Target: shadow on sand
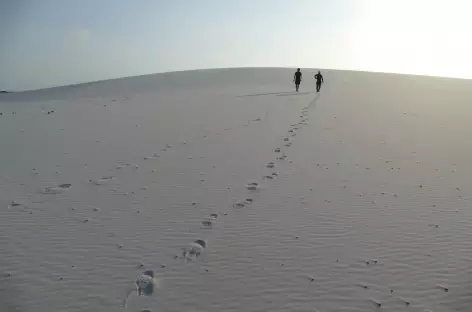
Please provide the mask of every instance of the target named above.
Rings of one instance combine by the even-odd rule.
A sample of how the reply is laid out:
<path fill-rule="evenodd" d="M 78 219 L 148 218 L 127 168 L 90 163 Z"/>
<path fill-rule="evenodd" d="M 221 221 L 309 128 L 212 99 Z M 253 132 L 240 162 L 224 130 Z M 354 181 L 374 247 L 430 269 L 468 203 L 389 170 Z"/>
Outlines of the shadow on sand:
<path fill-rule="evenodd" d="M 288 96 L 299 95 L 310 94 L 313 92 L 289 92 L 291 93 L 278 94 L 275 96 Z"/>
<path fill-rule="evenodd" d="M 251 94 L 236 96 L 239 97 L 246 97 L 265 96 L 272 95 L 279 96 L 285 96 L 298 95 L 309 94 L 314 92 L 304 92 L 288 91 L 284 91 L 282 92 L 275 92 L 267 93 Z"/>
<path fill-rule="evenodd" d="M 240 97 L 247 97 L 260 96 L 273 95 L 277 95 L 290 94 L 295 92 L 293 91 L 286 91 L 282 92 L 274 92 L 268 93 L 252 94 L 237 96 Z"/>

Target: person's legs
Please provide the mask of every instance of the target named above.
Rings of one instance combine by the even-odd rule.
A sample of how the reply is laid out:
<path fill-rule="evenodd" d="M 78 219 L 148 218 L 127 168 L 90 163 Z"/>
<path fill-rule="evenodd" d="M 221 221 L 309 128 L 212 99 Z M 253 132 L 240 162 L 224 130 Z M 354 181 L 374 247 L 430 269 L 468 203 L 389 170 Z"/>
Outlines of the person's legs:
<path fill-rule="evenodd" d="M 316 88 L 318 93 L 320 91 L 321 85 L 320 83 L 317 83 Z"/>
<path fill-rule="evenodd" d="M 299 87 L 299 82 L 296 82 L 296 90 L 298 93 Z"/>

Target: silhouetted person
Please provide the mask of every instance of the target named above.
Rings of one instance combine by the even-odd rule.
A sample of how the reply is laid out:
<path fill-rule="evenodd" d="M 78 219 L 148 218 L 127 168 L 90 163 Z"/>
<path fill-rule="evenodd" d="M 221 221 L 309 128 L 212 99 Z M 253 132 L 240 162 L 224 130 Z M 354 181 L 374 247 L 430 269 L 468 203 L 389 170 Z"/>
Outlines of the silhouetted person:
<path fill-rule="evenodd" d="M 321 87 L 321 84 L 324 82 L 323 77 L 320 72 L 319 70 L 318 72 L 314 77 L 316 80 L 316 88 L 317 92 L 319 92 Z"/>
<path fill-rule="evenodd" d="M 294 75 L 294 79 L 296 90 L 298 93 L 300 82 L 301 84 L 302 77 L 302 73 L 300 72 L 300 68 L 298 68 Z"/>

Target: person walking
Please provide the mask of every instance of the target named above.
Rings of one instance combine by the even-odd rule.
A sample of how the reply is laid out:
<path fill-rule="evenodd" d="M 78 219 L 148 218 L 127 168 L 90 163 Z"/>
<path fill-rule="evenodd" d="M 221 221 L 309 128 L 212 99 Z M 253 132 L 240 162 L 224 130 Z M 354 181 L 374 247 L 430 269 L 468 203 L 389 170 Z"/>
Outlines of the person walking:
<path fill-rule="evenodd" d="M 324 81 L 323 77 L 320 72 L 319 70 L 318 72 L 314 77 L 316 80 L 316 87 L 317 93 L 321 91 L 320 90 L 321 86 Z"/>
<path fill-rule="evenodd" d="M 299 90 L 299 86 L 301 82 L 302 78 L 302 74 L 300 70 L 300 68 L 298 68 L 294 75 L 294 79 L 293 80 L 295 84 L 296 90 L 297 93 Z"/>

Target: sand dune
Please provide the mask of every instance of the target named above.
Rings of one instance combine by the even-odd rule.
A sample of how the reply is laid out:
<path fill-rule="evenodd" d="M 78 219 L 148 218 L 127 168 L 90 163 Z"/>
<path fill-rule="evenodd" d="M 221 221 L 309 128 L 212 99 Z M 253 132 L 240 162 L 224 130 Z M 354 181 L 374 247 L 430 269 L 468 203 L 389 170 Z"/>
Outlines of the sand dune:
<path fill-rule="evenodd" d="M 319 95 L 314 91 L 313 70 L 305 70 L 299 93 L 293 92 L 291 69 L 230 69 L 181 72 L 128 78 L 29 92 L 0 95 L 0 311 L 321 311 L 469 311 L 472 300 L 470 232 L 472 220 L 470 178 L 472 171 L 471 115 L 472 83 L 465 80 L 357 72 L 325 71 L 325 83 Z"/>

